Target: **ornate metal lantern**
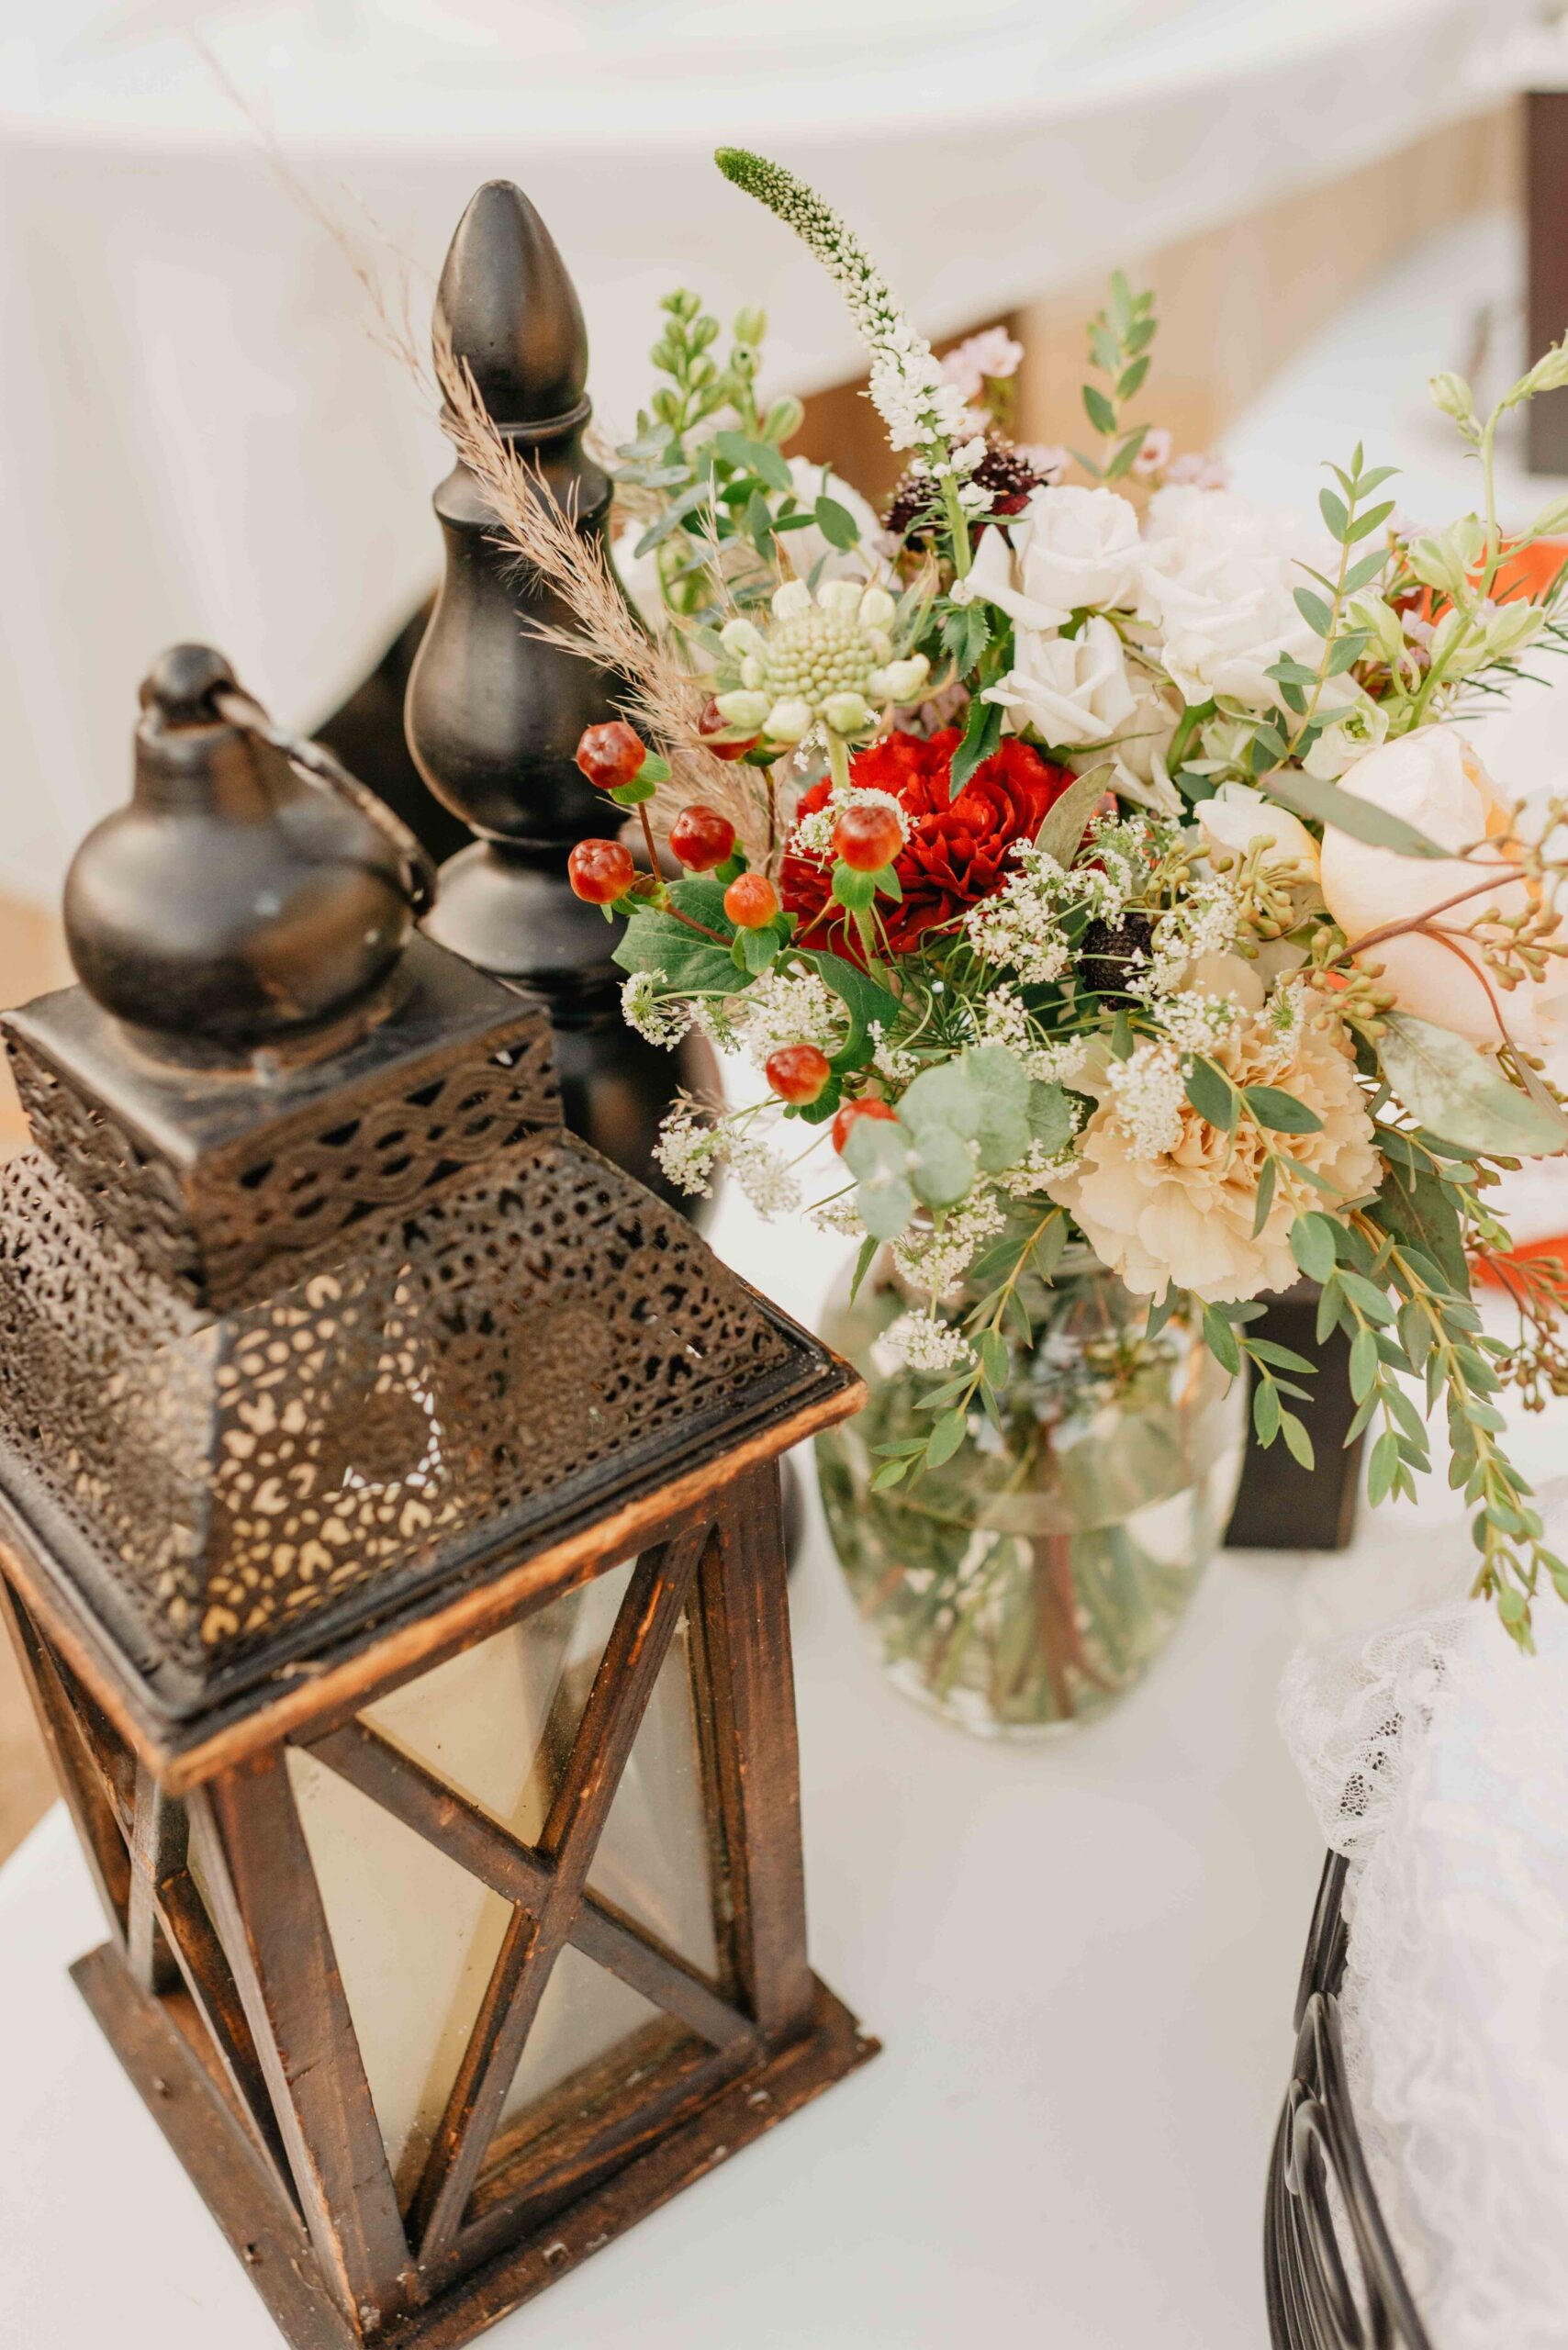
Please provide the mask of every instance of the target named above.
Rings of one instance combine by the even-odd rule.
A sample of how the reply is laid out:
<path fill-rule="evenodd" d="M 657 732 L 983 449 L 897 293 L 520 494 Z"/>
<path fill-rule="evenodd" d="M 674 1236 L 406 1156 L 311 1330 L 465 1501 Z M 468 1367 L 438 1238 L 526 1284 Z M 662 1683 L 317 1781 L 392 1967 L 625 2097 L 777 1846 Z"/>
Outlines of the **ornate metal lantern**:
<path fill-rule="evenodd" d="M 36 1147 L 0 1177 L 0 1569 L 38 1709 L 111 1928 L 75 1979 L 296 2350 L 464 2342 L 873 2052 L 807 1964 L 778 1455 L 858 1400 L 849 1371 L 719 1264 L 688 1225 L 561 1126 L 543 1013 L 408 927 L 411 862 L 308 748 L 276 738 L 216 656 L 185 647 L 148 681 L 134 805 L 88 842 L 68 892 L 80 987 L 39 1001 L 6 1023 Z"/>

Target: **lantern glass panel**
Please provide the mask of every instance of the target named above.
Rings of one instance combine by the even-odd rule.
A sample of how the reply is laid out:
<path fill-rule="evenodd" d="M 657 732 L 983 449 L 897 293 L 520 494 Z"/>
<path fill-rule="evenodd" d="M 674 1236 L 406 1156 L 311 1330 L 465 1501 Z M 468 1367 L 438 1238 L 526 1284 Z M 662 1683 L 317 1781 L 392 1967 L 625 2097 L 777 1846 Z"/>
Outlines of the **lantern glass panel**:
<path fill-rule="evenodd" d="M 533 1844 L 543 1829 L 634 1563 L 629 1559 L 366 1707 L 362 1718 L 521 1841 Z"/>
<path fill-rule="evenodd" d="M 288 1768 L 356 2038 L 392 2174 L 404 2201 L 412 2191 L 452 2087 L 511 1912 L 508 1903 L 394 1816 L 307 1752 L 290 1749 Z"/>
<path fill-rule="evenodd" d="M 679 2037 L 679 2030 L 657 2006 L 569 1944 L 556 1958 L 498 2121 L 497 2133 L 510 2133 L 522 2118 L 567 2081 L 599 2065 L 622 2044 L 654 2026 L 661 2037 Z M 625 2079 L 625 2067 L 608 2066 L 606 2086 Z"/>
<path fill-rule="evenodd" d="M 589 1891 L 650 1933 L 711 1982 L 720 1970 L 704 1796 L 694 1707 L 692 1645 L 689 1619 L 683 1615 L 660 1671 L 598 1845 L 589 1878 Z"/>

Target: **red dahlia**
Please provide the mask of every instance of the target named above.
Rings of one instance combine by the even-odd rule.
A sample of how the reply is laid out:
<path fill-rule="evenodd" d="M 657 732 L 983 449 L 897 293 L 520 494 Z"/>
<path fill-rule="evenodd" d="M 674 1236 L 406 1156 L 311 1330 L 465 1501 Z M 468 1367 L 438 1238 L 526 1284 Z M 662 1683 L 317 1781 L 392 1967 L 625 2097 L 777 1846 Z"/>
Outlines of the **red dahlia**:
<path fill-rule="evenodd" d="M 955 797 L 950 795 L 950 763 L 961 737 L 951 726 L 926 739 L 901 731 L 856 754 L 851 763 L 851 778 L 857 787 L 883 790 L 899 800 L 910 825 L 909 836 L 892 863 L 904 896 L 899 902 L 879 897 L 878 909 L 894 951 L 910 951 L 926 930 L 952 920 L 996 891 L 1015 868 L 1008 853 L 1014 842 L 1033 837 L 1045 815 L 1075 778 L 1017 737 L 1007 737 Z M 790 853 L 784 858 L 779 882 L 784 908 L 801 918 L 799 936 L 830 903 L 833 861 Z M 827 945 L 858 961 L 859 949 L 854 925 L 837 914 L 813 926 L 808 944 Z M 809 816 L 826 803 L 832 786 L 825 778 L 802 795 L 799 813 Z"/>

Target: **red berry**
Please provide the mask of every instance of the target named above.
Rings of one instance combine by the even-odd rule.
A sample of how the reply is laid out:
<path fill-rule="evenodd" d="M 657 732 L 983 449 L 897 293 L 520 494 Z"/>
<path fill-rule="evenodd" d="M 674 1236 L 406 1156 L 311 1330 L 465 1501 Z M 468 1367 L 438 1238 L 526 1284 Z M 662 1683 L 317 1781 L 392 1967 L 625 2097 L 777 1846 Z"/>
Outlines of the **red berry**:
<path fill-rule="evenodd" d="M 765 1065 L 765 1073 L 773 1091 L 789 1103 L 808 1104 L 819 1098 L 832 1073 L 827 1057 L 817 1047 L 807 1044 L 780 1047 L 770 1056 Z"/>
<path fill-rule="evenodd" d="M 572 847 L 567 862 L 568 878 L 573 890 L 580 899 L 594 904 L 608 904 L 624 894 L 634 879 L 635 867 L 630 852 L 619 842 L 602 839 L 588 839 Z"/>
<path fill-rule="evenodd" d="M 576 765 L 593 785 L 607 791 L 633 781 L 639 773 L 645 756 L 645 747 L 633 727 L 620 721 L 597 724 L 583 731 L 576 753 Z"/>
<path fill-rule="evenodd" d="M 834 1114 L 831 1130 L 834 1148 L 843 1155 L 848 1136 L 856 1122 L 864 1116 L 878 1120 L 895 1120 L 897 1114 L 890 1103 L 877 1098 L 845 1102 Z"/>
<path fill-rule="evenodd" d="M 747 870 L 728 885 L 723 901 L 724 912 L 738 929 L 753 930 L 765 928 L 779 911 L 779 899 L 772 882 L 760 873 Z"/>
<path fill-rule="evenodd" d="M 734 825 L 717 811 L 697 802 L 683 809 L 671 824 L 668 836 L 671 852 L 683 867 L 696 872 L 708 872 L 724 862 L 734 851 L 736 836 Z"/>
<path fill-rule="evenodd" d="M 755 735 L 749 738 L 726 741 L 708 741 L 706 745 L 714 756 L 726 761 L 740 760 L 761 738 Z M 718 710 L 716 700 L 711 699 L 704 706 L 698 722 L 698 730 L 700 736 L 707 738 L 727 731 L 728 722 Z"/>
<path fill-rule="evenodd" d="M 857 871 L 874 872 L 891 863 L 902 845 L 903 834 L 898 817 L 891 809 L 874 801 L 849 804 L 839 817 L 834 830 L 833 844 L 839 857 Z"/>

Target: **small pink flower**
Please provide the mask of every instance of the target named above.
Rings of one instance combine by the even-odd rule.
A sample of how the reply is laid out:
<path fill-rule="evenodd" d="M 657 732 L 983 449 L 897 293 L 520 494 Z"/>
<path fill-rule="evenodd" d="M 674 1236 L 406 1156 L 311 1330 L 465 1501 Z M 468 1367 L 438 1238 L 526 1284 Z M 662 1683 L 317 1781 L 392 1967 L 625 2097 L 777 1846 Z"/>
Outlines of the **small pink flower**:
<path fill-rule="evenodd" d="M 1016 444 L 1016 453 L 1041 479 L 1047 486 L 1056 487 L 1070 464 L 1070 453 L 1063 446 L 1057 444 Z"/>
<path fill-rule="evenodd" d="M 1204 489 L 1223 490 L 1229 487 L 1231 480 L 1230 469 L 1221 460 L 1204 453 L 1186 453 L 1170 460 L 1166 468 L 1165 479 L 1168 486 L 1188 486 Z"/>
<path fill-rule="evenodd" d="M 1141 477 L 1152 477 L 1161 473 L 1170 462 L 1172 445 L 1172 434 L 1167 428 L 1152 427 L 1147 430 L 1137 455 L 1134 458 L 1131 470 Z"/>
<path fill-rule="evenodd" d="M 1006 380 L 1015 373 L 1024 356 L 1024 347 L 999 324 L 972 335 L 950 351 L 940 363 L 945 380 L 956 387 L 966 400 L 973 400 L 980 395 L 985 380 Z"/>

